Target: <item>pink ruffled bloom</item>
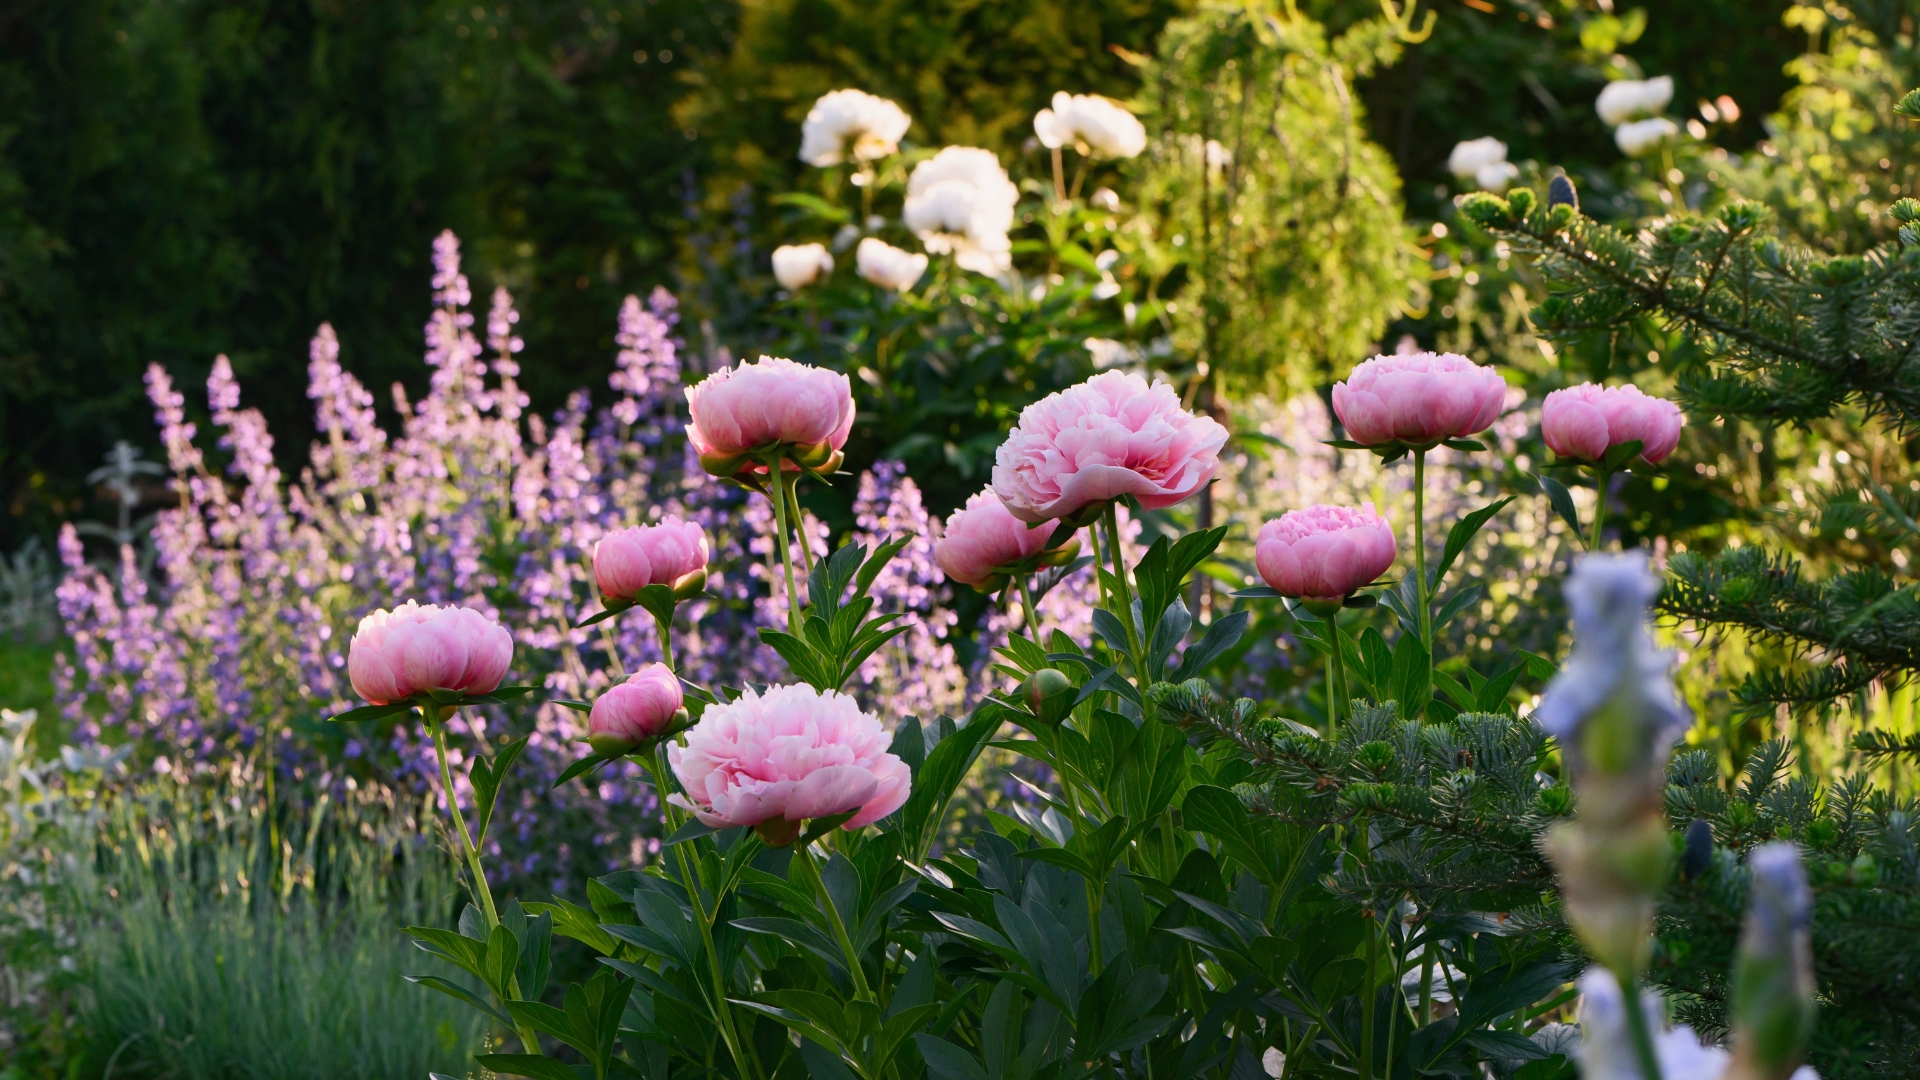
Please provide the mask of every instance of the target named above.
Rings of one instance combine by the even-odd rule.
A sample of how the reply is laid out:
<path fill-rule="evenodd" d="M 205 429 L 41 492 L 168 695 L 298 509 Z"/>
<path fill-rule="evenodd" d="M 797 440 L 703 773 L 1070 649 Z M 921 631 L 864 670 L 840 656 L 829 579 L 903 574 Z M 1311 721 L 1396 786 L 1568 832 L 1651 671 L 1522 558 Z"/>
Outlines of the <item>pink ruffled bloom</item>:
<path fill-rule="evenodd" d="M 691 418 L 689 437 L 702 458 L 733 456 L 773 444 L 796 447 L 826 445 L 836 452 L 843 447 L 856 415 L 848 376 L 783 358 L 762 356 L 757 362 L 724 368 L 685 391 Z"/>
<path fill-rule="evenodd" d="M 912 774 L 906 763 L 887 751 L 892 739 L 876 717 L 861 710 L 853 698 L 837 692 L 822 693 L 804 684 L 772 687 L 763 695 L 750 688 L 733 702 L 709 706 L 682 745 L 668 746 L 669 762 L 686 794 L 675 794 L 668 800 L 691 811 L 702 822 L 716 827 L 752 826 L 773 838 L 789 839 L 801 821 L 858 811 L 843 827 L 853 831 L 886 816 L 907 802 Z"/>
<path fill-rule="evenodd" d="M 1022 562 L 1036 556 L 1044 549 L 1054 530 L 1051 526 L 1030 527 L 1009 512 L 999 496 L 988 488 L 970 497 L 963 509 L 954 512 L 946 522 L 944 536 L 934 543 L 934 558 L 941 571 L 951 580 L 965 585 L 977 585 L 995 576 L 994 568 Z"/>
<path fill-rule="evenodd" d="M 1651 464 L 1659 464 L 1675 450 L 1685 419 L 1676 403 L 1646 395 L 1633 385 L 1605 388 L 1590 383 L 1549 393 L 1543 403 L 1541 417 L 1542 435 L 1549 448 L 1559 457 L 1589 462 L 1601 460 L 1611 448 L 1636 439 L 1642 443 L 1641 456 Z"/>
<path fill-rule="evenodd" d="M 1317 504 L 1265 523 L 1258 536 L 1255 551 L 1256 569 L 1269 586 L 1286 596 L 1311 599 L 1340 599 L 1377 579 L 1394 562 L 1396 547 L 1394 532 L 1369 502 L 1359 509 Z"/>
<path fill-rule="evenodd" d="M 1087 507 L 1130 494 L 1147 510 L 1165 508 L 1194 495 L 1212 478 L 1228 433 L 1216 420 L 1184 410 L 1172 386 L 1160 381 L 1150 386 L 1141 375 L 1119 371 L 1108 371 L 1026 407 L 1015 427 L 997 451 L 992 486 L 1012 516 L 1031 523 L 1072 516 Z"/>
<path fill-rule="evenodd" d="M 684 696 L 679 679 L 664 664 L 654 663 L 645 666 L 595 699 L 589 718 L 589 741 L 596 751 L 603 753 L 620 753 L 670 730 L 683 714 Z"/>
<path fill-rule="evenodd" d="M 463 607 L 422 606 L 411 600 L 396 609 L 377 611 L 363 618 L 350 644 L 348 666 L 350 682 L 358 694 L 373 705 L 389 704 L 433 688 L 471 694 L 487 694 L 499 687 L 513 656 L 513 639 L 507 630 L 476 610 Z"/>
<path fill-rule="evenodd" d="M 695 578 L 703 580 L 709 557 L 709 541 L 701 525 L 670 516 L 658 524 L 626 528 L 610 532 L 596 543 L 593 553 L 593 571 L 596 585 L 604 597 L 632 600 L 642 589 L 655 584 L 677 588 Z"/>
<path fill-rule="evenodd" d="M 1495 369 L 1478 365 L 1461 355 L 1424 353 L 1378 356 L 1357 366 L 1345 381 L 1335 384 L 1332 393 L 1333 407 L 1352 441 L 1371 446 L 1398 441 L 1428 447 L 1448 438 L 1469 436 L 1487 429 L 1502 412 L 1507 386 Z"/>

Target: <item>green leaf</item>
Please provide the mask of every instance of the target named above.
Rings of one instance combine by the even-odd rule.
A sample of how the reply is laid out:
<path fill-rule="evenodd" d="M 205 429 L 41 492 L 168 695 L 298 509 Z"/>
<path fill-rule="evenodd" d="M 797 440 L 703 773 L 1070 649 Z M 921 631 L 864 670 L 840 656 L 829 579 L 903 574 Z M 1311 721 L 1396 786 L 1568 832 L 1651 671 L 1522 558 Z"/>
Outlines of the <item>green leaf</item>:
<path fill-rule="evenodd" d="M 485 963 L 480 975 L 494 993 L 503 1000 L 510 1001 L 514 996 L 510 991 L 510 985 L 514 978 L 519 962 L 520 946 L 510 930 L 503 925 L 495 925 L 491 931 L 486 946 Z"/>
<path fill-rule="evenodd" d="M 589 772 L 614 759 L 603 756 L 595 752 L 570 764 L 559 776 L 551 787 L 555 790 L 572 779 Z"/>
<path fill-rule="evenodd" d="M 1229 594 L 1234 598 L 1250 599 L 1255 598 L 1277 598 L 1283 595 L 1269 586 L 1259 585 L 1245 588 Z"/>
<path fill-rule="evenodd" d="M 1431 665 L 1427 651 L 1416 635 L 1403 632 L 1396 642 L 1393 655 L 1393 674 L 1391 682 L 1393 697 L 1400 705 L 1399 714 L 1403 719 L 1412 720 L 1422 715 L 1431 696 Z"/>
<path fill-rule="evenodd" d="M 497 1019 L 503 1024 L 511 1026 L 511 1019 L 503 1012 L 496 1008 L 490 1003 L 476 996 L 465 989 L 445 979 L 435 976 L 410 976 L 402 976 L 406 981 L 433 989 L 463 1002 Z"/>
<path fill-rule="evenodd" d="M 1465 438 L 1450 438 L 1443 441 L 1443 445 L 1451 449 L 1464 452 L 1480 452 L 1488 449 L 1485 444 L 1477 440 Z"/>
<path fill-rule="evenodd" d="M 503 781 L 507 772 L 528 745 L 530 736 L 524 736 L 501 749 L 490 764 L 484 757 L 476 757 L 470 767 L 470 781 L 474 790 L 476 825 L 474 843 L 479 845 L 485 838 Z"/>
<path fill-rule="evenodd" d="M 979 1061 L 962 1048 L 943 1039 L 922 1033 L 914 1035 L 914 1041 L 927 1065 L 929 1076 L 935 1080 L 989 1080 L 989 1075 Z"/>
<path fill-rule="evenodd" d="M 697 819 L 690 819 L 679 828 L 668 838 L 662 842 L 662 849 L 712 834 L 719 831 L 717 827 L 705 824 Z"/>
<path fill-rule="evenodd" d="M 655 619 L 657 625 L 662 628 L 671 628 L 676 602 L 672 587 L 664 584 L 656 584 L 644 587 L 637 594 L 634 604 L 643 608 Z"/>
<path fill-rule="evenodd" d="M 922 861 L 955 792 L 982 750 L 1000 727 L 1002 706 L 989 703 L 976 708 L 965 726 L 935 745 L 914 784 L 908 800 L 899 813 L 900 829 L 903 835 L 903 852 L 914 864 Z"/>
<path fill-rule="evenodd" d="M 1215 619 L 1198 642 L 1186 649 L 1179 664 L 1166 681 L 1180 683 L 1199 675 L 1220 656 L 1237 644 L 1244 633 L 1250 619 L 1250 613 L 1242 610 Z"/>
<path fill-rule="evenodd" d="M 591 703 L 567 700 L 553 699 L 551 703 L 577 712 L 590 713 L 592 709 Z"/>
<path fill-rule="evenodd" d="M 1485 591 L 1482 584 L 1476 583 L 1456 592 L 1439 610 L 1434 617 L 1433 626 L 1436 633 L 1446 627 L 1456 617 L 1479 599 Z"/>
<path fill-rule="evenodd" d="M 537 1055 L 515 1054 L 481 1054 L 474 1057 L 475 1062 L 496 1073 L 528 1077 L 532 1080 L 585 1080 L 593 1075 L 584 1068 L 570 1067 L 557 1060 Z"/>
<path fill-rule="evenodd" d="M 1600 463 L 1601 483 L 1606 482 L 1605 474 L 1618 472 L 1642 453 L 1645 444 L 1640 440 L 1631 440 L 1609 447 Z"/>
<path fill-rule="evenodd" d="M 1577 511 L 1570 493 L 1563 483 L 1541 473 L 1536 478 L 1543 492 L 1547 495 L 1551 509 L 1572 531 L 1576 537 L 1583 536 Z"/>
<path fill-rule="evenodd" d="M 1447 573 L 1481 528 L 1496 514 L 1513 500 L 1514 496 L 1510 496 L 1470 513 L 1454 524 L 1450 530 L 1441 556 L 1429 575 L 1430 584 L 1429 594 L 1436 594 Z"/>
<path fill-rule="evenodd" d="M 409 711 L 414 707 L 411 703 L 394 703 L 385 705 L 369 705 L 356 708 L 329 718 L 329 722 L 355 722 L 380 719 Z"/>
<path fill-rule="evenodd" d="M 614 617 L 636 606 L 634 601 L 622 599 L 608 600 L 604 598 L 605 606 L 603 610 L 575 624 L 574 629 L 584 628 Z"/>
<path fill-rule="evenodd" d="M 768 202 L 774 205 L 786 205 L 798 207 L 812 216 L 834 224 L 841 224 L 849 221 L 850 213 L 847 209 L 836 205 L 814 194 L 803 192 L 785 192 L 770 196 Z"/>

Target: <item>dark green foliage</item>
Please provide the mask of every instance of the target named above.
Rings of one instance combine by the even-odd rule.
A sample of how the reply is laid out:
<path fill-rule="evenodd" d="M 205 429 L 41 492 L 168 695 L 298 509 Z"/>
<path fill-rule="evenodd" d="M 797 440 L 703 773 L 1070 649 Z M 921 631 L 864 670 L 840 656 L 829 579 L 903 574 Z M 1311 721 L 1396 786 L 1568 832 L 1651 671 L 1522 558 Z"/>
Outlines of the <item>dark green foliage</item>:
<path fill-rule="evenodd" d="M 1676 355 L 1680 395 L 1693 415 L 1746 419 L 1765 427 L 1812 424 L 1832 416 L 1862 414 L 1903 438 L 1920 427 L 1920 367 L 1913 354 L 1920 337 L 1920 252 L 1886 247 L 1863 256 L 1820 256 L 1770 236 L 1768 212 L 1755 204 L 1731 203 L 1709 218 L 1684 217 L 1632 237 L 1561 206 L 1543 207 L 1530 190 L 1505 199 L 1479 194 L 1462 203 L 1463 215 L 1533 258 L 1550 291 L 1533 315 L 1543 334 L 1602 357 L 1637 327 L 1652 324 L 1691 343 Z M 1815 707 L 1864 689 L 1875 680 L 1906 679 L 1920 661 L 1913 645 L 1920 607 L 1912 585 L 1868 564 L 1812 580 L 1791 555 L 1738 547 L 1709 560 L 1693 552 L 1675 556 L 1662 610 L 1705 626 L 1728 625 L 1784 645 L 1795 655 L 1821 654 L 1820 664 L 1758 672 L 1735 692 L 1740 706 L 1763 712 L 1778 703 Z M 1829 502 L 1822 531 L 1914 537 L 1911 497 L 1870 483 L 1867 489 Z"/>
<path fill-rule="evenodd" d="M 1920 1009 L 1912 986 L 1920 970 L 1920 804 L 1875 790 L 1857 776 L 1823 787 L 1796 774 L 1786 744 L 1775 740 L 1754 751 L 1733 788 L 1725 786 L 1710 753 L 1692 750 L 1678 756 L 1670 769 L 1666 811 L 1677 830 L 1695 821 L 1707 821 L 1714 843 L 1703 873 L 1673 882 L 1662 902 L 1653 979 L 1675 996 L 1681 1018 L 1712 1034 L 1726 1030 L 1729 969 L 1749 885 L 1741 853 L 1774 838 L 1791 839 L 1803 847 L 1814 892 L 1813 947 L 1821 1004 L 1811 1060 L 1823 1078 L 1911 1075 L 1920 1067 Z"/>
<path fill-rule="evenodd" d="M 1469 912 L 1537 907 L 1552 884 L 1552 871 L 1535 846 L 1535 837 L 1570 805 L 1545 793 L 1555 790 L 1541 778 L 1549 743 L 1536 724 L 1504 715 L 1464 712 L 1445 724 L 1399 720 L 1395 706 L 1356 702 L 1353 717 L 1333 741 L 1284 720 L 1255 719 L 1251 700 L 1227 705 L 1198 680 L 1179 686 L 1157 686 L 1152 697 L 1163 716 L 1208 741 L 1223 740 L 1237 747 L 1254 767 L 1239 786 L 1254 814 L 1294 824 L 1348 824 L 1363 817 L 1374 832 L 1372 860 L 1344 866 L 1329 882 L 1338 895 L 1355 904 L 1381 906 L 1407 896 L 1424 910 L 1459 917 Z"/>
<path fill-rule="evenodd" d="M 1796 668 L 1767 668 L 1754 673 L 1733 691 L 1735 699 L 1745 709 L 1769 712 L 1779 703 L 1805 707 L 1859 692 L 1876 680 L 1896 680 L 1920 668 L 1920 596 L 1874 567 L 1846 571 L 1824 579 L 1809 580 L 1795 559 L 1759 547 L 1730 549 L 1710 559 L 1691 552 L 1675 555 L 1669 562 L 1670 578 L 1660 602 L 1662 612 L 1704 624 L 1738 626 L 1756 637 L 1781 643 L 1797 654 L 1820 651 L 1820 663 Z"/>
<path fill-rule="evenodd" d="M 537 405 L 550 408 L 609 368 L 618 300 L 662 280 L 674 249 L 683 170 L 701 168 L 700 149 L 668 115 L 690 60 L 723 47 L 730 10 L 686 0 L 579 5 L 393 0 L 312 3 L 65 0 L 11 5 L 0 17 L 0 362 L 0 497 L 9 507 L 0 547 L 89 510 L 81 480 L 117 438 L 151 447 L 153 430 L 139 375 L 154 360 L 180 375 L 188 396 L 216 353 L 227 352 L 292 461 L 301 459 L 312 428 L 305 375 L 306 342 L 323 319 L 340 331 L 346 363 L 386 406 L 389 382 L 422 380 L 420 327 L 430 238 L 450 226 L 466 239 L 477 291 L 497 282 L 514 286 L 531 318 L 519 330 L 551 364 L 522 374 Z"/>

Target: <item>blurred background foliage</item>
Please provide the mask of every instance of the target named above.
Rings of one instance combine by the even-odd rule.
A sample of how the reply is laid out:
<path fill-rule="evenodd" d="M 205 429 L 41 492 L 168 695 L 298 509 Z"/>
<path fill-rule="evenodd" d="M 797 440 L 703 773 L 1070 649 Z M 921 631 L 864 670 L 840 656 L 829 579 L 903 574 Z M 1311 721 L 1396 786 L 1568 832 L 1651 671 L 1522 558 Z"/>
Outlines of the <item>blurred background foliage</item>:
<path fill-rule="evenodd" d="M 848 84 L 898 99 L 916 119 L 908 145 L 984 144 L 1011 158 L 1031 142 L 1030 114 L 1058 88 L 1135 97 L 1138 67 L 1183 0 L 853 4 L 850 0 L 455 2 L 448 0 L 21 0 L 0 13 L 0 506 L 0 549 L 11 550 L 68 517 L 106 516 L 106 497 L 85 481 L 115 440 L 154 445 L 137 373 L 156 359 L 191 383 L 224 351 L 267 415 L 286 463 L 300 459 L 312 425 L 299 371 L 313 326 L 327 319 L 341 332 L 347 364 L 375 388 L 421 378 L 416 355 L 430 237 L 450 226 L 465 238 L 478 287 L 505 282 L 520 296 L 530 363 L 521 381 L 544 410 L 610 369 L 618 298 L 661 282 L 680 287 L 720 341 L 752 311 L 743 269 L 764 279 L 766 252 L 793 227 L 765 198 L 817 182 L 793 156 L 797 122 L 819 92 Z M 1674 74 L 1679 109 L 1726 92 L 1741 101 L 1741 119 L 1714 137 L 1732 150 L 1751 146 L 1792 81 L 1785 69 L 1808 42 L 1772 0 L 1434 0 L 1431 35 L 1357 81 L 1365 125 L 1403 177 L 1408 216 L 1426 222 L 1451 212 L 1443 159 L 1455 141 L 1493 132 L 1513 145 L 1512 158 L 1560 166 L 1584 180 L 1599 211 L 1619 157 L 1589 104 L 1608 73 Z M 1377 0 L 1266 3 L 1324 21 L 1333 36 L 1383 13 Z M 1899 78 L 1812 59 L 1827 87 Z M 1802 89 L 1793 101 L 1813 121 L 1846 104 L 1830 90 Z M 1434 337 L 1435 322 L 1403 319 L 1391 331 Z M 1875 25 L 1897 27 L 1905 5 L 1882 4 Z M 1815 38 L 1835 38 L 1846 19 L 1828 16 Z"/>

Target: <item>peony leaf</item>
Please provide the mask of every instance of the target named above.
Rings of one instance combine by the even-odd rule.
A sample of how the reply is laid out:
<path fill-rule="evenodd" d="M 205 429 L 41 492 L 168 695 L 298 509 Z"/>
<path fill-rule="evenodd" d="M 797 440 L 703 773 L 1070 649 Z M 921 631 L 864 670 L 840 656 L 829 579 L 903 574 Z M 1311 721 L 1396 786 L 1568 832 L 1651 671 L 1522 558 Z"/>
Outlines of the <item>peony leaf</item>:
<path fill-rule="evenodd" d="M 328 722 L 355 722 L 378 719 L 406 712 L 413 708 L 412 703 L 401 702 L 384 705 L 369 705 L 356 708 L 329 718 Z"/>

